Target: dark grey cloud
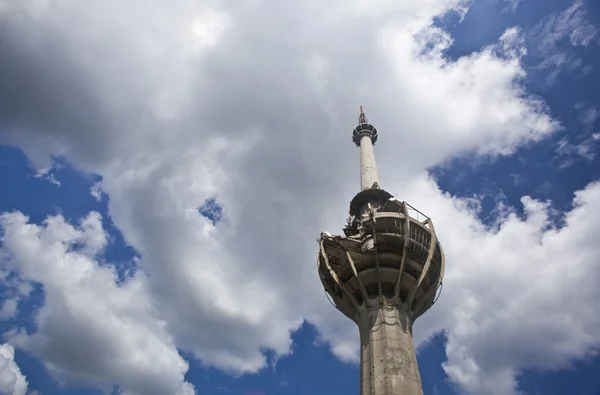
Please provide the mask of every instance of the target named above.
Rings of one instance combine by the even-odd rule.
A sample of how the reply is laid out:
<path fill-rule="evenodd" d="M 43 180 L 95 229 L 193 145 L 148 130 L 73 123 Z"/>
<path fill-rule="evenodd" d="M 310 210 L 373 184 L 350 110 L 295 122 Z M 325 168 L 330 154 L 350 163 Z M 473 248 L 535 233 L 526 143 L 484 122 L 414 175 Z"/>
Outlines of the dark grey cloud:
<path fill-rule="evenodd" d="M 0 142 L 29 145 L 34 141 L 53 150 L 58 154 L 71 155 L 80 162 L 106 160 L 111 140 L 112 121 L 105 116 L 103 107 L 95 97 L 95 93 L 84 72 L 73 64 L 70 58 L 73 54 L 68 52 L 60 38 L 56 33 L 42 24 L 36 26 L 34 21 L 21 14 L 14 15 L 0 12 L 0 86 Z"/>

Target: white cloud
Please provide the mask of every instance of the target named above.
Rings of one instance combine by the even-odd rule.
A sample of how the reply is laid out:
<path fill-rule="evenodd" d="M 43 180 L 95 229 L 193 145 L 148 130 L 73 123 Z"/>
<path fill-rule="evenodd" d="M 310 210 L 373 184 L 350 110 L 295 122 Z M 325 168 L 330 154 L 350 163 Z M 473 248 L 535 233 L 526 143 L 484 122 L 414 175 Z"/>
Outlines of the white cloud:
<path fill-rule="evenodd" d="M 34 315 L 38 331 L 32 335 L 16 330 L 9 334 L 12 343 L 39 356 L 51 373 L 60 380 L 91 382 L 104 389 L 112 389 L 112 383 L 118 383 L 125 392 L 133 394 L 194 394 L 193 388 L 182 377 L 189 367 L 178 353 L 169 334 L 165 330 L 166 323 L 158 317 L 146 294 L 146 279 L 140 272 L 121 285 L 117 284 L 116 274 L 112 268 L 99 266 L 95 259 L 106 243 L 106 237 L 98 213 L 91 213 L 75 228 L 59 216 L 50 217 L 41 225 L 29 224 L 26 216 L 16 212 L 0 215 L 0 226 L 3 232 L 2 243 L 2 265 L 19 273 L 23 280 L 43 284 L 46 304 Z"/>
<path fill-rule="evenodd" d="M 489 394 L 498 395 L 517 394 L 517 379 L 524 369 L 551 370 L 567 367 L 573 360 L 595 355 L 600 349 L 600 339 L 596 336 L 600 328 L 600 314 L 595 307 L 600 292 L 597 286 L 600 280 L 596 269 L 600 253 L 596 238 L 600 216 L 600 183 L 595 183 L 576 193 L 571 211 L 565 214 L 564 227 L 556 229 L 549 218 L 553 214 L 548 203 L 536 201 L 528 197 L 523 197 L 524 219 L 511 212 L 498 229 L 486 229 L 462 200 L 443 195 L 432 181 L 423 178 L 410 185 L 409 201 L 417 201 L 434 220 L 437 232 L 441 235 L 447 261 L 443 293 L 432 310 L 417 321 L 414 334 L 421 340 L 436 331 L 445 330 L 448 337 L 446 349 L 448 360 L 443 367 L 451 379 L 470 394 Z"/>
<path fill-rule="evenodd" d="M 52 184 L 58 187 L 62 186 L 61 185 L 60 180 L 59 182 L 51 172 L 51 170 L 54 168 L 51 166 L 43 168 L 37 170 L 37 172 L 35 176 L 37 178 L 45 179 L 46 180 Z"/>
<path fill-rule="evenodd" d="M 208 47 L 212 47 L 216 45 L 221 37 L 228 28 L 231 27 L 232 21 L 226 13 L 210 12 L 204 13 L 201 18 L 194 20 L 192 27 L 192 32 L 197 39 L 196 48 L 199 50 Z"/>
<path fill-rule="evenodd" d="M 8 299 L 4 299 L 2 306 L 0 309 L 0 320 L 5 320 L 13 318 L 17 313 L 18 311 L 18 299 L 16 298 L 10 298 Z"/>
<path fill-rule="evenodd" d="M 54 185 L 58 187 L 62 186 L 61 185 L 60 181 L 57 180 L 53 174 L 49 174 L 47 177 L 47 180 Z"/>
<path fill-rule="evenodd" d="M 26 378 L 24 377 L 14 359 L 14 348 L 9 344 L 0 344 L 0 394 L 5 395 L 25 395 L 27 391 L 28 385 Z"/>
<path fill-rule="evenodd" d="M 560 168 L 568 167 L 574 163 L 574 156 L 579 156 L 591 162 L 595 157 L 596 153 L 593 135 L 575 144 L 569 143 L 566 138 L 560 140 L 555 151 L 556 151 L 558 159 L 559 158 L 563 160 L 559 165 Z"/>
<path fill-rule="evenodd" d="M 253 372 L 266 365 L 262 350 L 271 349 L 279 356 L 290 352 L 290 335 L 305 319 L 315 323 L 336 354 L 349 361 L 356 357 L 358 335 L 355 326 L 329 305 L 316 275 L 316 238 L 320 231 L 341 229 L 348 202 L 358 189 L 357 152 L 349 138 L 361 103 L 381 133 L 377 154 L 384 186 L 432 216 L 448 254 L 448 276 L 440 304 L 419 320 L 415 333 L 419 342 L 439 329 L 449 329 L 447 372 L 466 389 L 486 391 L 485 381 L 497 384 L 494 394 L 511 394 L 518 369 L 535 365 L 549 354 L 557 363 L 580 356 L 587 343 L 571 341 L 567 334 L 561 341 L 580 345 L 563 354 L 550 347 L 533 347 L 531 360 L 518 361 L 518 349 L 507 347 L 505 354 L 484 347 L 479 336 L 465 337 L 462 318 L 514 315 L 515 320 L 504 320 L 506 339 L 519 340 L 518 321 L 527 310 L 513 312 L 513 297 L 525 280 L 499 269 L 528 271 L 516 250 L 506 248 L 509 241 L 525 251 L 543 223 L 543 208 L 529 200 L 525 201 L 535 214 L 523 223 L 510 216 L 497 233 L 484 229 L 469 209 L 474 204 L 445 197 L 421 176 L 426 168 L 470 151 L 482 155 L 508 155 L 524 143 L 540 140 L 558 128 L 541 101 L 522 89 L 524 47 L 519 29 L 509 29 L 497 44 L 451 63 L 441 55 L 453 39 L 432 25 L 432 18 L 452 9 L 464 13 L 464 1 L 430 0 L 363 2 L 334 1 L 325 10 L 317 0 L 266 8 L 259 2 L 223 2 L 220 8 L 183 1 L 177 8 L 160 1 L 102 1 L 92 6 L 51 0 L 31 14 L 15 2 L 2 11 L 9 34 L 3 37 L 12 57 L 28 67 L 17 68 L 0 58 L 0 75 L 10 75 L 0 114 L 14 129 L 0 128 L 0 140 L 20 144 L 41 167 L 49 154 L 64 154 L 78 167 L 101 174 L 112 220 L 140 255 L 139 272 L 118 286 L 112 266 L 97 263 L 107 239 L 95 213 L 77 228 L 54 216 L 37 226 L 18 213 L 4 215 L 5 245 L 12 267 L 28 280 L 43 283 L 47 302 L 37 314 L 38 331 L 31 335 L 14 334 L 13 342 L 39 356 L 61 381 L 85 381 L 105 387 L 114 382 L 131 392 L 185 393 L 191 389 L 182 381 L 187 365 L 175 347 L 191 352 L 205 363 L 233 373 Z M 215 226 L 196 211 L 212 195 L 224 206 L 223 219 Z M 199 46 L 193 26 L 211 15 L 220 15 L 210 29 L 197 29 L 208 41 Z M 557 341 L 552 331 L 539 338 L 540 344 Z M 37 64 L 45 64 L 44 80 L 36 79 Z M 54 351 L 59 346 L 71 352 L 66 360 Z M 496 265 L 491 271 L 481 265 L 493 258 Z M 485 248 L 472 255 L 474 242 Z M 534 297 L 547 290 L 533 287 Z M 116 355 L 123 365 L 110 365 Z M 496 354 L 504 359 L 489 363 Z"/>
<path fill-rule="evenodd" d="M 585 47 L 592 43 L 597 33 L 596 27 L 592 25 L 587 16 L 587 11 L 582 0 L 575 0 L 572 5 L 563 11 L 552 15 L 544 19 L 537 27 L 544 36 L 542 46 L 555 46 L 560 40 L 567 39 L 574 46 L 580 46 Z"/>
<path fill-rule="evenodd" d="M 90 190 L 90 194 L 97 200 L 95 201 L 101 201 L 103 192 L 102 190 L 102 186 L 101 182 L 97 182 L 95 183 L 94 183 Z"/>
<path fill-rule="evenodd" d="M 583 104 L 577 103 L 581 105 L 576 107 L 579 111 L 579 121 L 584 127 L 585 131 L 589 133 L 593 129 L 597 119 L 600 115 L 600 111 L 594 106 L 590 106 L 588 107 Z"/>
<path fill-rule="evenodd" d="M 598 110 L 593 106 L 587 106 L 583 103 L 576 103 L 574 107 L 579 112 L 578 117 L 578 125 L 574 125 L 574 130 L 570 135 L 561 139 L 558 143 L 555 150 L 557 154 L 557 158 L 561 162 L 557 165 L 561 168 L 565 168 L 571 166 L 579 157 L 591 162 L 596 156 L 597 150 L 597 146 L 595 134 L 593 133 L 596 120 L 598 117 Z"/>
<path fill-rule="evenodd" d="M 529 41 L 534 57 L 539 63 L 538 67 L 549 71 L 549 82 L 553 83 L 563 69 L 570 71 L 580 70 L 584 74 L 590 73 L 591 68 L 573 51 L 573 47 L 587 47 L 593 42 L 598 30 L 590 21 L 587 16 L 587 10 L 582 0 L 575 0 L 568 8 L 561 12 L 550 15 L 533 27 L 529 33 Z"/>
<path fill-rule="evenodd" d="M 524 0 L 499 0 L 506 6 L 506 10 L 508 10 L 512 12 L 516 12 L 519 6 L 523 1 Z"/>

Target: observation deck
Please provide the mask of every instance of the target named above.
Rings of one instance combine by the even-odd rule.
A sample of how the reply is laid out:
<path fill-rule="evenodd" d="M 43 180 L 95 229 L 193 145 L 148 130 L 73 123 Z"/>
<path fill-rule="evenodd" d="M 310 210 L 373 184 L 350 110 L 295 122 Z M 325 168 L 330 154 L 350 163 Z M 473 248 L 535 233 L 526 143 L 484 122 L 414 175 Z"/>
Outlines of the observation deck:
<path fill-rule="evenodd" d="M 367 136 L 370 137 L 373 145 L 377 142 L 378 138 L 378 133 L 376 128 L 372 125 L 368 123 L 364 122 L 359 124 L 352 132 L 352 139 L 356 146 L 360 148 L 360 141 L 363 136 Z"/>
<path fill-rule="evenodd" d="M 395 305 L 399 309 L 405 311 L 413 322 L 433 305 L 437 291 L 441 284 L 444 270 L 444 254 L 436 235 L 432 220 L 408 204 L 392 197 L 379 205 L 375 202 L 369 203 L 360 217 L 351 217 L 344 230 L 347 237 L 330 235 L 326 233 L 321 233 L 318 267 L 320 277 L 324 287 L 338 309 L 348 317 L 358 323 L 360 313 L 368 308 L 384 305 Z"/>

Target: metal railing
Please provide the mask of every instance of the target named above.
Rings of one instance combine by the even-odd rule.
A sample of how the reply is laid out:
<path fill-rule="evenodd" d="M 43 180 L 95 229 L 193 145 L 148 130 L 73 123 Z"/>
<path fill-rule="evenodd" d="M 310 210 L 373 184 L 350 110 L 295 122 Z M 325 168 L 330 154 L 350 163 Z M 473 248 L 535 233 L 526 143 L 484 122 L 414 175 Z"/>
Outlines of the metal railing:
<path fill-rule="evenodd" d="M 431 218 L 421 212 L 417 209 L 406 202 L 406 204 L 408 211 L 409 216 L 416 219 L 417 221 L 422 223 L 426 220 L 428 220 Z"/>

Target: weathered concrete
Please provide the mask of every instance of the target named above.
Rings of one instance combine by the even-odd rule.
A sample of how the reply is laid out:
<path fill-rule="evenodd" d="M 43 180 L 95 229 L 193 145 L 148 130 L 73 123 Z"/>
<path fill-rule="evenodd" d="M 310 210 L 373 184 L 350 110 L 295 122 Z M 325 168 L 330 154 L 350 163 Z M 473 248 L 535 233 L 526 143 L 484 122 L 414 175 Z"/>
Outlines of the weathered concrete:
<path fill-rule="evenodd" d="M 385 305 L 378 308 L 373 308 L 363 311 L 360 315 L 358 323 L 361 341 L 361 395 L 423 395 L 422 386 L 415 352 L 412 340 L 410 320 L 406 313 L 399 310 L 393 305 Z"/>
<path fill-rule="evenodd" d="M 368 135 L 363 135 L 360 140 L 360 159 L 361 175 L 360 179 L 361 183 L 361 191 L 372 187 L 375 183 L 379 184 L 379 177 L 375 159 L 374 149 L 371 137 Z"/>
<path fill-rule="evenodd" d="M 432 220 L 405 202 L 399 201 L 380 187 L 373 146 L 379 137 L 375 127 L 368 123 L 361 107 L 358 126 L 353 131 L 353 142 L 360 147 L 361 191 L 351 200 L 349 217 L 344 230 L 345 237 L 322 233 L 319 242 L 318 272 L 323 286 L 337 309 L 358 325 L 361 339 L 361 395 L 423 395 L 418 365 L 412 339 L 412 323 L 435 303 L 436 294 L 442 282 L 444 270 L 444 254 L 434 228 Z"/>

